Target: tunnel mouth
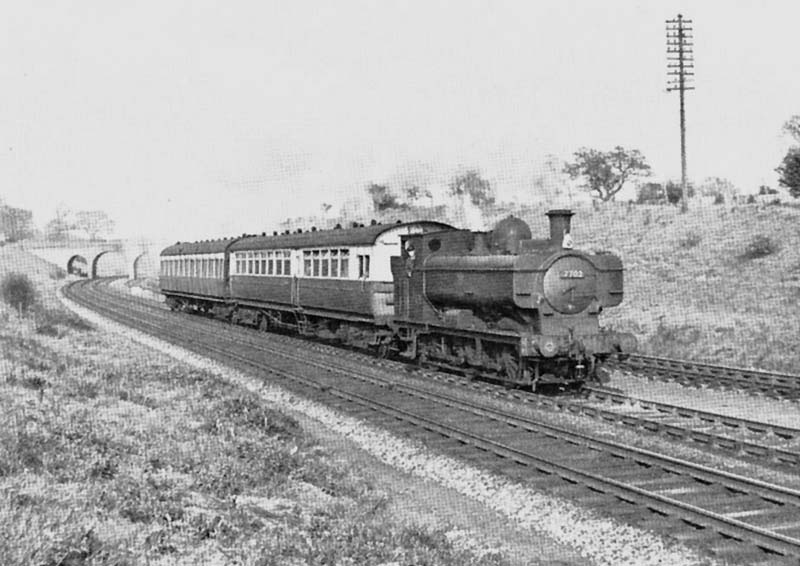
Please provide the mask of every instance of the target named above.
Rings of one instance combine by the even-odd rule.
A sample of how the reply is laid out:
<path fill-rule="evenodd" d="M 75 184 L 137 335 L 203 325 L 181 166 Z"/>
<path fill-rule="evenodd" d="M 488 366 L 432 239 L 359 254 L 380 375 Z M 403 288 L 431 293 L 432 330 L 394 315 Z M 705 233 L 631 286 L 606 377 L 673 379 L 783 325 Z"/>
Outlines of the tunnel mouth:
<path fill-rule="evenodd" d="M 88 266 L 88 261 L 81 255 L 76 254 L 69 259 L 67 263 L 66 271 L 68 275 L 76 275 L 82 277 L 88 277 L 89 273 Z"/>

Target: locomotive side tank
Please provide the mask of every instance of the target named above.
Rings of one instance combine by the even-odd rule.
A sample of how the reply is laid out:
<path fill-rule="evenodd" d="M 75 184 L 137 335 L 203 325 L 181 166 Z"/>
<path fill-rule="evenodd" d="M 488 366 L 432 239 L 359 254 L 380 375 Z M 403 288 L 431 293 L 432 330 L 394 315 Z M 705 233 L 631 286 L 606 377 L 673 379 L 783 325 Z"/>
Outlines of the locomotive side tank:
<path fill-rule="evenodd" d="M 572 212 L 568 210 L 553 210 L 547 213 L 550 221 L 550 238 L 535 240 L 526 222 L 512 216 L 503 220 L 490 232 L 451 231 L 408 237 L 404 243 L 403 257 L 396 265 L 396 315 L 399 320 L 425 322 L 428 326 L 457 327 L 463 331 L 460 337 L 442 339 L 438 332 L 417 327 L 411 334 L 415 344 L 426 355 L 456 366 L 478 365 L 498 368 L 504 379 L 535 385 L 544 382 L 580 382 L 598 377 L 599 363 L 612 354 L 631 349 L 636 343 L 632 335 L 615 333 L 600 328 L 599 317 L 604 308 L 617 306 L 623 298 L 622 262 L 612 254 L 589 254 L 573 249 L 570 228 Z"/>

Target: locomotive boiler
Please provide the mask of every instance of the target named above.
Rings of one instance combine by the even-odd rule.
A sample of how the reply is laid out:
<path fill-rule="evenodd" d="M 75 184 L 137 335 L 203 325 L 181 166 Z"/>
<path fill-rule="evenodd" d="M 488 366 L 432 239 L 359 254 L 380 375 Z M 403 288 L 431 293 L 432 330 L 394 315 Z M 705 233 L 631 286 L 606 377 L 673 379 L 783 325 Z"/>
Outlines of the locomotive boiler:
<path fill-rule="evenodd" d="M 565 385 L 603 378 L 602 364 L 611 354 L 627 352 L 635 348 L 635 338 L 629 334 L 618 333 L 601 328 L 599 318 L 603 309 L 618 305 L 623 299 L 623 268 L 619 257 L 604 253 L 590 254 L 572 249 L 570 230 L 572 211 L 553 210 L 547 213 L 550 223 L 549 239 L 534 239 L 526 222 L 512 216 L 502 220 L 490 233 L 453 230 L 403 236 L 401 257 L 393 259 L 395 290 L 395 320 L 407 355 L 460 369 L 479 368 L 484 375 L 487 369 L 502 380 L 534 388 L 549 383 Z"/>

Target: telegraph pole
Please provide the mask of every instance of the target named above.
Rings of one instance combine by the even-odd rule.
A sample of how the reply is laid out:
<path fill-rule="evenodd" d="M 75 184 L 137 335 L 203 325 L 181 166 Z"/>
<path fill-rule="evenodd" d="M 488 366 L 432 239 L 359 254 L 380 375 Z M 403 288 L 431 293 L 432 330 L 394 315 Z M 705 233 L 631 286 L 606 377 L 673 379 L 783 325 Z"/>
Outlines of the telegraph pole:
<path fill-rule="evenodd" d="M 667 54 L 667 73 L 668 77 L 667 92 L 678 90 L 680 95 L 681 166 L 682 170 L 681 184 L 682 188 L 681 211 L 685 213 L 688 209 L 686 165 L 686 151 L 685 102 L 684 97 L 685 91 L 695 89 L 691 84 L 694 74 L 692 32 L 692 21 L 684 18 L 680 13 L 676 19 L 666 21 Z"/>

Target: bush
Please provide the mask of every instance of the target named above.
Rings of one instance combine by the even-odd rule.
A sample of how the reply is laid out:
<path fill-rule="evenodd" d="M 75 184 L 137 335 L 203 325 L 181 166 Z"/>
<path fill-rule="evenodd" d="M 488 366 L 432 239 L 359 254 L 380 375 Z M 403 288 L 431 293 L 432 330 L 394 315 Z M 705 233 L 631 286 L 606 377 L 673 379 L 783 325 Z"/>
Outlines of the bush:
<path fill-rule="evenodd" d="M 26 311 L 33 306 L 36 300 L 36 291 L 32 282 L 26 275 L 16 272 L 12 272 L 5 276 L 0 287 L 0 293 L 4 301 L 13 308 L 18 309 L 21 313 Z"/>
<path fill-rule="evenodd" d="M 700 235 L 695 232 L 688 232 L 686 236 L 680 239 L 678 243 L 679 247 L 686 249 L 690 249 L 696 247 L 701 242 L 702 238 Z"/>
<path fill-rule="evenodd" d="M 49 275 L 51 279 L 56 280 L 60 280 L 66 278 L 67 274 L 63 268 L 59 267 L 56 267 L 51 270 Z"/>
<path fill-rule="evenodd" d="M 93 326 L 86 321 L 70 311 L 42 307 L 38 307 L 35 311 L 36 329 L 37 333 L 52 336 L 58 336 L 59 333 L 56 327 L 59 326 L 81 331 L 93 330 Z"/>
<path fill-rule="evenodd" d="M 748 260 L 755 259 L 771 255 L 775 253 L 779 250 L 779 246 L 773 240 L 766 236 L 762 235 L 758 235 L 753 238 L 750 243 L 746 246 L 744 252 L 739 257 L 744 260 Z"/>

